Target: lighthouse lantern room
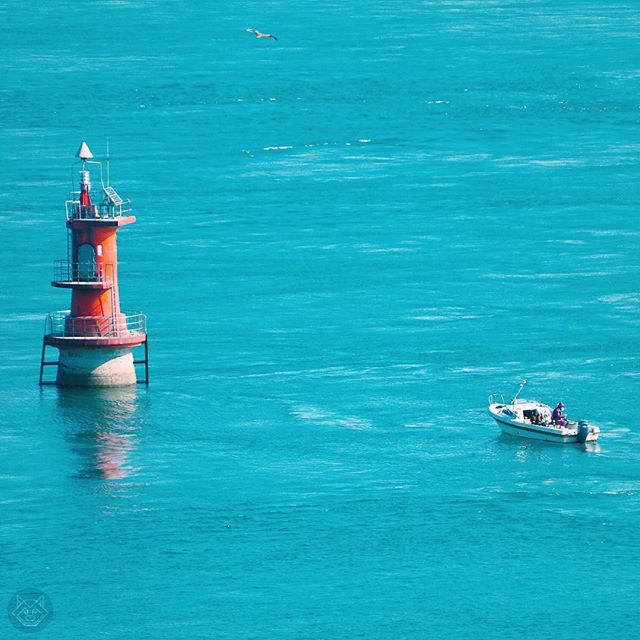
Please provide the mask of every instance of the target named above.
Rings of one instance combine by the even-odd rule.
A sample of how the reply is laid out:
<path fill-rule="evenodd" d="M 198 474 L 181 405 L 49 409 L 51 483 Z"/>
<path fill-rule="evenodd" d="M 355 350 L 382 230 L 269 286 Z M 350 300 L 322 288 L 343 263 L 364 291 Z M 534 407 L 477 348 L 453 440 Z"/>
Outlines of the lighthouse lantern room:
<path fill-rule="evenodd" d="M 49 314 L 46 319 L 40 370 L 40 384 L 55 384 L 62 386 L 104 387 L 129 385 L 139 382 L 148 383 L 148 344 L 146 326 L 146 316 L 140 313 L 125 313 L 120 309 L 116 234 L 119 228 L 135 222 L 128 199 L 124 201 L 109 183 L 104 184 L 101 163 L 94 160 L 88 145 L 83 141 L 76 155 L 81 165 L 79 187 L 66 202 L 66 224 L 68 232 L 67 259 L 55 261 L 52 286 L 71 290 L 71 306 L 69 310 Z M 89 165 L 95 165 L 99 169 L 101 189 L 97 197 L 92 194 Z M 45 382 L 43 374 L 46 366 L 57 366 L 56 382 Z M 60 352 L 57 360 L 47 361 L 47 347 L 54 347 Z M 144 357 L 134 361 L 133 351 L 136 347 L 144 347 Z M 138 381 L 136 373 L 136 365 L 144 365 L 144 377 Z"/>

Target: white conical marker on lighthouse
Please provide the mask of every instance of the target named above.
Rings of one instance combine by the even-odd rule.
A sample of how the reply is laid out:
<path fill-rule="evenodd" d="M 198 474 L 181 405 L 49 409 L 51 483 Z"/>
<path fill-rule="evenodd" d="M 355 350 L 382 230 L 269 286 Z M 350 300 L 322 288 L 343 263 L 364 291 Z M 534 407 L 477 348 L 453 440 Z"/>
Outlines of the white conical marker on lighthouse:
<path fill-rule="evenodd" d="M 84 161 L 93 158 L 93 155 L 85 141 L 82 142 L 76 154 L 76 157 L 81 159 Z"/>

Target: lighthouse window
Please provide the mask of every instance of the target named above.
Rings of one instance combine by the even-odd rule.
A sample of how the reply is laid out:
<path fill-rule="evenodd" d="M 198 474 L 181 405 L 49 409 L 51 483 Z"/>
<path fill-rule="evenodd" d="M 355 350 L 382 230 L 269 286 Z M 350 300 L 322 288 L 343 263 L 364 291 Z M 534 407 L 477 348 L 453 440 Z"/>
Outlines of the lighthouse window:
<path fill-rule="evenodd" d="M 96 279 L 96 254 L 93 245 L 87 243 L 79 245 L 78 250 L 78 272 L 80 281 L 91 281 Z"/>

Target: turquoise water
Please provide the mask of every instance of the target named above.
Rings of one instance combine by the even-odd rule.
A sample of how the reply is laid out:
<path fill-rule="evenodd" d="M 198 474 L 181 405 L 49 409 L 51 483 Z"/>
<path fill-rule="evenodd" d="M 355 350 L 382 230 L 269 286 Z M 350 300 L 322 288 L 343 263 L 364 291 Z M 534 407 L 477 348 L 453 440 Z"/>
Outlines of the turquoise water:
<path fill-rule="evenodd" d="M 1 600 L 27 586 L 47 592 L 56 611 L 42 638 L 456 638 L 637 638 L 640 426 L 638 415 L 640 274 L 638 44 L 640 8 L 635 2 L 600 3 L 593 0 L 250 2 L 224 4 L 128 1 L 1 3 L 0 88 L 3 247 L 0 252 Z M 68 292 L 51 288 L 52 261 L 66 254 L 63 203 L 70 185 L 72 156 L 83 138 L 100 157 L 110 139 L 112 184 L 134 202 L 138 223 L 120 232 L 121 297 L 126 307 L 149 314 L 151 387 L 89 392 L 36 386 L 44 314 L 68 307 Z M 559 447 L 503 437 L 484 411 L 489 392 L 513 393 L 521 377 L 529 379 L 528 394 L 551 403 L 563 399 L 571 417 L 587 417 L 603 429 L 599 447 Z M 273 32 L 279 41 L 258 40 L 243 31 L 247 26 Z M 0 636 L 23 637 L 2 617 Z"/>

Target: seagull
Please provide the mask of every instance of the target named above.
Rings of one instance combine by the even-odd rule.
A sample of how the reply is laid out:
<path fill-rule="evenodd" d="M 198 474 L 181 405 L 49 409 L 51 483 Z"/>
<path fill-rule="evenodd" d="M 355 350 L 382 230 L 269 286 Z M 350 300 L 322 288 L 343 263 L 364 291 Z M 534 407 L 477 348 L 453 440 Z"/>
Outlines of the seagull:
<path fill-rule="evenodd" d="M 274 40 L 278 40 L 278 38 L 274 35 L 266 33 L 263 33 L 255 29 L 248 28 L 246 31 L 253 34 L 258 38 L 265 38 Z"/>

